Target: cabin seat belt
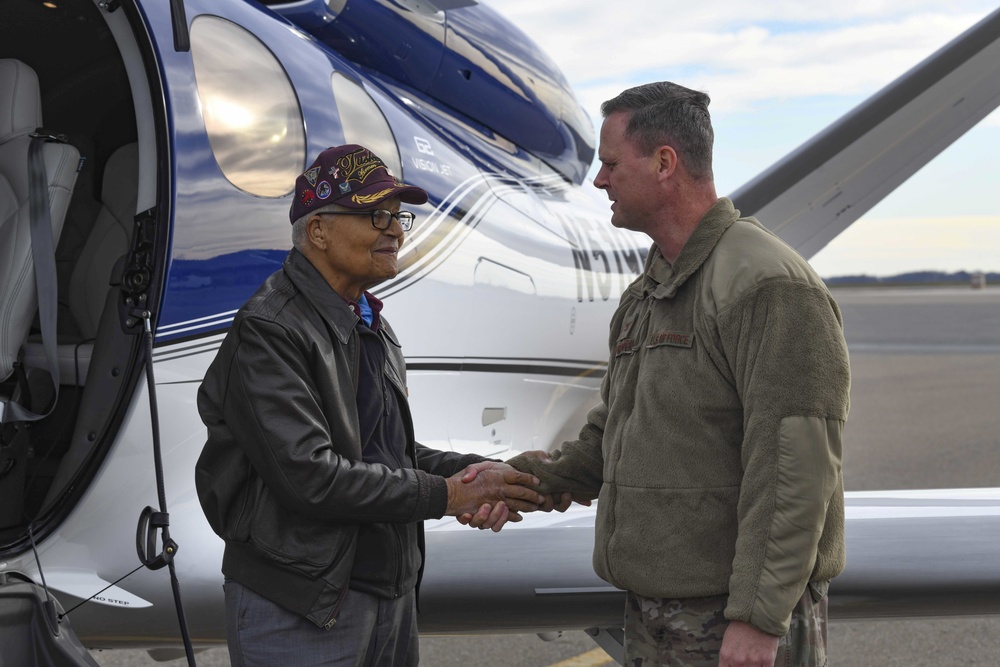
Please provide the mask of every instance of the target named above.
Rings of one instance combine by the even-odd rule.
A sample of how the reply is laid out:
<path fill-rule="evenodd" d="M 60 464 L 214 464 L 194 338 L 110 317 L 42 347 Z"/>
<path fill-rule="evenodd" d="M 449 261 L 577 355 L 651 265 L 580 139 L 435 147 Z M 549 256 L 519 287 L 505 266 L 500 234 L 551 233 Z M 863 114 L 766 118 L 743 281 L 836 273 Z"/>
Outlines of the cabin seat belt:
<path fill-rule="evenodd" d="M 22 489 L 26 479 L 26 463 L 30 446 L 29 432 L 24 425 L 44 418 L 54 410 L 58 397 L 60 375 L 56 349 L 57 290 L 55 256 L 52 233 L 47 180 L 42 150 L 47 141 L 64 141 L 64 137 L 47 134 L 39 128 L 32 136 L 29 148 L 29 209 L 31 242 L 40 324 L 47 368 L 53 387 L 53 395 L 48 409 L 37 413 L 11 399 L 5 404 L 0 402 L 0 444 L 4 445 L 0 454 L 0 482 L 7 486 Z M 19 491 L 0 511 L 0 528 L 16 525 L 23 519 L 24 495 Z M 26 374 L 15 364 L 18 384 L 24 388 L 23 394 L 30 399 Z"/>
<path fill-rule="evenodd" d="M 51 141 L 65 143 L 66 139 L 63 135 L 50 134 L 40 128 L 33 134 L 29 152 L 30 231 L 40 326 L 47 370 L 51 379 L 54 393 L 48 409 L 43 412 L 36 413 L 12 400 L 0 405 L 0 424 L 36 421 L 49 415 L 55 407 L 58 397 L 60 377 L 57 355 L 57 292 L 55 254 L 53 241 L 47 180 L 42 152 L 45 143 Z"/>

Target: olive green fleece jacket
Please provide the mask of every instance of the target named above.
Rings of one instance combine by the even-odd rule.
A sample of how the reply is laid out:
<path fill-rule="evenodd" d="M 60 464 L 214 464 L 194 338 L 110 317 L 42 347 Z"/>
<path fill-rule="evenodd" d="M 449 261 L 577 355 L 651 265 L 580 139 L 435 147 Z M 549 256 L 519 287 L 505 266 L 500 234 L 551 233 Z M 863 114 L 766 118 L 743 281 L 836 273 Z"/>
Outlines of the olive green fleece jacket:
<path fill-rule="evenodd" d="M 729 199 L 722 198 L 705 214 L 672 267 L 654 244 L 642 275 L 625 291 L 611 324 L 609 367 L 601 389 L 602 404 L 592 410 L 578 440 L 564 443 L 548 463 L 520 455 L 509 462 L 541 478 L 544 491 L 599 492 L 593 566 L 607 582 L 647 597 L 680 598 L 729 594 L 725 615 L 777 636 L 787 633 L 792 610 L 810 581 L 822 584 L 841 572 L 845 563 L 841 436 L 849 405 L 849 364 L 839 308 L 807 262 L 752 218 L 740 218 Z"/>

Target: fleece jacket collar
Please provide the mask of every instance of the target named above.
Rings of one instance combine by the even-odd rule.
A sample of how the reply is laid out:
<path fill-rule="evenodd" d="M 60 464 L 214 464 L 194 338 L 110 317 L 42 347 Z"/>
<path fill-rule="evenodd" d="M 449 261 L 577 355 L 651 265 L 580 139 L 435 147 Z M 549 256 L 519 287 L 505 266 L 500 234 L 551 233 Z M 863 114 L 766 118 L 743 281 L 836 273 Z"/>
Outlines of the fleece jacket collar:
<path fill-rule="evenodd" d="M 634 294 L 637 298 L 644 298 L 651 295 L 655 299 L 672 298 L 691 275 L 700 268 L 712 251 L 725 231 L 739 218 L 739 213 L 728 198 L 723 197 L 719 199 L 705 214 L 682 249 L 680 254 L 673 265 L 665 260 L 659 247 L 654 244 L 651 249 L 646 261 L 643 280 L 637 282 L 633 288 Z"/>

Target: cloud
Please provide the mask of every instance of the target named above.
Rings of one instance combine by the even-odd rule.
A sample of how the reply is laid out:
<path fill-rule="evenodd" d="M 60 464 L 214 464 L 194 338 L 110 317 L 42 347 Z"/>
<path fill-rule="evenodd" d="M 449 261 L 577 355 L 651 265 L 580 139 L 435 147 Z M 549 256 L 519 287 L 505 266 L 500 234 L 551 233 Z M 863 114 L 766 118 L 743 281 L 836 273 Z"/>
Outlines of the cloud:
<path fill-rule="evenodd" d="M 509 0 L 489 3 L 540 44 L 565 73 L 588 112 L 594 115 L 601 101 L 638 82 L 668 78 L 709 92 L 713 97 L 713 111 L 720 113 L 747 110 L 762 101 L 823 95 L 868 94 L 892 80 L 982 18 L 990 8 L 986 3 L 965 3 L 960 8 L 938 1 L 887 0 L 880 2 L 790 2 L 748 3 L 731 0 L 708 3 L 666 3 L 661 0 L 647 0 L 618 4 L 595 0 L 577 0 L 572 3 Z"/>
<path fill-rule="evenodd" d="M 599 105 L 630 86 L 654 80 L 672 80 L 710 93 L 716 134 L 716 179 L 720 194 L 732 190 L 938 50 L 996 9 L 993 0 L 950 3 L 940 0 L 771 0 L 765 3 L 748 3 L 743 0 L 631 0 L 625 4 L 596 0 L 484 0 L 536 41 L 563 71 L 585 109 L 599 126 Z M 1000 109 L 900 188 L 813 258 L 823 276 L 865 272 L 884 275 L 922 268 L 998 270 L 1000 218 L 974 232 L 956 220 L 971 220 L 964 216 L 993 213 L 995 205 L 988 195 L 996 178 L 995 154 L 1000 150 Z"/>

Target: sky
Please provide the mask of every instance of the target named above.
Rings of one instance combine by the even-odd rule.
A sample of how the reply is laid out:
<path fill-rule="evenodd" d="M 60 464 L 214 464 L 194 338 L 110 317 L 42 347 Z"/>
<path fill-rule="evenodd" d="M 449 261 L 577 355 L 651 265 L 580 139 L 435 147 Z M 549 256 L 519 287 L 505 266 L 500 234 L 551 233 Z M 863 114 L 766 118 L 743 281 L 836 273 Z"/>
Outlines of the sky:
<path fill-rule="evenodd" d="M 598 0 L 484 0 L 536 41 L 563 71 L 584 108 L 599 128 L 599 103 L 636 84 L 666 79 L 709 93 L 715 133 L 715 177 L 720 196 L 733 191 L 996 9 L 996 3 L 976 0 L 767 0 L 761 4 L 736 0 L 631 0 L 619 4 Z M 810 261 L 822 277 L 862 274 L 887 276 L 909 271 L 1000 271 L 1000 202 L 995 194 L 1000 188 L 1000 111 L 993 112 L 813 257 Z"/>

